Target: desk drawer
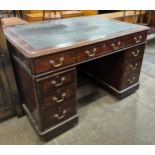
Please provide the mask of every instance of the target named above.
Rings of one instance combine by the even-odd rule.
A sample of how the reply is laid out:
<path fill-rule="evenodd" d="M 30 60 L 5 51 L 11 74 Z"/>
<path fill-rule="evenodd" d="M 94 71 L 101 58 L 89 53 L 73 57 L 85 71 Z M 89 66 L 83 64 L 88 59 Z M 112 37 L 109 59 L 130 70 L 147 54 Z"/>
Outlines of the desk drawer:
<path fill-rule="evenodd" d="M 63 104 L 67 101 L 71 99 L 75 99 L 76 97 L 76 88 L 75 83 L 73 83 L 71 84 L 66 86 L 58 89 L 48 95 L 44 96 L 41 96 L 40 99 L 40 103 L 43 109 L 44 108 L 54 106 L 59 106 Z"/>
<path fill-rule="evenodd" d="M 80 48 L 79 50 L 78 48 L 77 57 L 77 61 L 79 62 L 85 60 L 90 59 L 99 55 L 100 53 L 100 44 L 95 44 L 93 45 L 92 45 Z"/>
<path fill-rule="evenodd" d="M 136 59 L 142 57 L 143 57 L 144 52 L 145 48 L 145 45 L 142 45 L 135 47 L 128 50 L 124 52 L 124 58 L 125 60 Z"/>
<path fill-rule="evenodd" d="M 62 105 L 58 107 L 50 107 L 43 109 L 41 109 L 41 113 L 39 114 L 41 114 L 42 122 L 42 130 L 43 130 L 58 124 L 63 121 L 75 115 L 76 113 L 76 102 L 75 100 L 72 100 L 68 101 L 66 105 Z"/>
<path fill-rule="evenodd" d="M 104 42 L 104 44 L 102 43 L 100 47 L 100 52 L 111 52 L 124 48 L 131 46 L 137 45 L 146 41 L 147 33 L 147 31 L 143 31 L 145 32 L 141 32 L 128 35 L 124 36 L 109 40 Z"/>
<path fill-rule="evenodd" d="M 120 38 L 122 40 L 119 42 L 122 42 L 122 47 L 132 46 L 133 45 L 137 45 L 141 43 L 146 42 L 147 35 L 147 31 L 142 31 L 144 32 L 140 32 L 125 36 Z"/>
<path fill-rule="evenodd" d="M 72 51 L 68 51 L 70 52 L 66 52 L 58 54 L 45 56 L 46 57 L 36 58 L 34 61 L 35 73 L 37 74 L 46 72 L 57 69 L 58 68 L 66 66 L 72 64 L 76 62 L 75 57 L 75 53 Z"/>
<path fill-rule="evenodd" d="M 47 93 L 63 86 L 70 83 L 75 82 L 75 77 L 76 79 L 75 75 L 76 77 L 75 69 L 73 69 L 66 71 L 57 73 L 53 75 L 53 73 L 51 76 L 47 76 L 47 77 L 41 79 L 37 79 L 37 83 L 38 89 L 40 94 L 45 93 Z"/>
<path fill-rule="evenodd" d="M 125 64 L 123 72 L 122 85 L 122 89 L 124 89 L 134 84 L 139 81 L 139 77 L 142 63 L 143 58 L 138 58 L 140 59 L 137 59 L 133 61 L 129 61 Z"/>
<path fill-rule="evenodd" d="M 128 87 L 133 85 L 139 81 L 139 79 L 141 67 L 138 67 L 137 70 L 133 71 L 129 71 L 125 73 L 124 73 L 122 81 L 121 89 L 124 89 Z"/>
<path fill-rule="evenodd" d="M 142 61 L 142 57 L 141 59 L 137 59 L 133 61 L 128 61 L 125 65 L 125 67 L 124 72 L 131 71 L 135 71 L 140 69 L 138 68 L 141 68 Z"/>

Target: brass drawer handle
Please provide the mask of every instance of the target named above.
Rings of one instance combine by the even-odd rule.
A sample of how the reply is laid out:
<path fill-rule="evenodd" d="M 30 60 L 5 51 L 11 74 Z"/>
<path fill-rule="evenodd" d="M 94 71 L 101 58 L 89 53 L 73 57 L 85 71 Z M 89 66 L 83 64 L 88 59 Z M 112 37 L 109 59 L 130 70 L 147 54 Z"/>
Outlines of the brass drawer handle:
<path fill-rule="evenodd" d="M 92 52 L 91 52 L 88 50 L 85 51 L 86 54 L 90 57 L 91 57 L 95 56 L 97 49 L 95 48 L 94 47 Z"/>
<path fill-rule="evenodd" d="M 136 65 L 130 64 L 130 68 L 133 70 L 135 70 L 137 68 L 138 64 L 139 63 L 134 64 Z"/>
<path fill-rule="evenodd" d="M 113 43 L 110 45 L 112 46 L 114 50 L 117 50 L 120 46 L 121 43 L 120 40 L 117 44 Z"/>
<path fill-rule="evenodd" d="M 49 64 L 52 64 L 55 68 L 59 67 L 63 64 L 64 58 L 65 57 L 60 57 L 59 61 L 60 61 L 57 65 L 54 60 L 49 60 Z"/>
<path fill-rule="evenodd" d="M 63 85 L 64 81 L 65 81 L 65 77 L 61 77 L 61 79 L 60 83 L 57 83 L 57 81 L 53 80 L 52 79 L 51 84 L 57 87 Z"/>
<path fill-rule="evenodd" d="M 136 50 L 138 51 L 133 51 L 132 54 L 135 58 L 136 57 L 139 55 L 140 51 L 141 50 Z"/>
<path fill-rule="evenodd" d="M 67 113 L 67 110 L 63 110 L 62 115 L 56 114 L 53 116 L 56 118 L 60 120 L 60 119 L 64 118 L 66 113 Z"/>
<path fill-rule="evenodd" d="M 138 43 L 141 41 L 142 37 L 141 35 L 138 37 L 134 37 L 135 42 Z"/>
<path fill-rule="evenodd" d="M 136 78 L 134 77 L 131 78 L 133 79 L 128 79 L 128 83 L 130 84 L 134 82 Z"/>
<path fill-rule="evenodd" d="M 61 98 L 62 99 L 58 99 L 55 95 L 53 98 L 53 100 L 57 102 L 58 103 L 63 102 L 65 98 L 66 94 L 67 93 L 62 93 Z"/>

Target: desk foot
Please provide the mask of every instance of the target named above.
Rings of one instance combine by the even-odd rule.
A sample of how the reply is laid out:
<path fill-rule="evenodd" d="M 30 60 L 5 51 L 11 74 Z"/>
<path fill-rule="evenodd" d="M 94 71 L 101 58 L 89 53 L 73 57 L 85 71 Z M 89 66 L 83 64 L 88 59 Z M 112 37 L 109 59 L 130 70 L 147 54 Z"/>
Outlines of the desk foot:
<path fill-rule="evenodd" d="M 106 90 L 108 92 L 117 98 L 121 100 L 122 99 L 123 99 L 132 94 L 136 92 L 135 91 L 139 88 L 139 83 L 136 84 L 132 86 L 120 91 L 115 89 L 107 84 L 103 82 L 100 82 L 100 86 Z"/>
<path fill-rule="evenodd" d="M 68 122 L 63 124 L 63 125 L 60 126 L 42 135 L 38 134 L 41 140 L 46 141 L 48 141 L 54 138 L 68 130 L 73 127 L 78 123 L 78 117 L 76 117 L 74 118 Z"/>
<path fill-rule="evenodd" d="M 39 127 L 35 120 L 34 121 L 33 117 L 30 112 L 26 105 L 27 104 L 23 104 L 24 111 L 25 111 L 32 126 L 40 138 L 40 139 L 44 141 L 48 141 L 63 133 L 69 129 L 75 126 L 78 122 L 78 116 L 77 114 L 73 116 L 61 123 L 45 130 L 44 131 L 40 131 Z"/>

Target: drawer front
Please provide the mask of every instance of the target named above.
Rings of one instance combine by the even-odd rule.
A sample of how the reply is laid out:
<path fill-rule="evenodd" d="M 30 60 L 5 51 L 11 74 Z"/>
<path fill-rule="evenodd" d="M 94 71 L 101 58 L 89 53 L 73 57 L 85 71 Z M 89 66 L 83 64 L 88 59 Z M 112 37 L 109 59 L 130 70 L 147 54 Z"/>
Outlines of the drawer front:
<path fill-rule="evenodd" d="M 76 77 L 75 69 L 71 69 L 73 70 L 69 70 L 64 72 L 57 73 L 51 76 L 45 77 L 47 78 L 38 79 L 37 82 L 38 89 L 40 94 L 45 93 L 47 93 L 63 86 L 70 83 L 75 82 L 75 75 Z"/>
<path fill-rule="evenodd" d="M 141 68 L 142 62 L 142 57 L 141 59 L 137 59 L 133 61 L 128 61 L 125 65 L 125 67 L 124 72 L 133 71 L 139 70 Z"/>
<path fill-rule="evenodd" d="M 146 41 L 147 33 L 147 31 L 143 32 L 141 32 L 128 35 L 120 37 L 115 39 L 109 40 L 105 42 L 104 48 L 102 48 L 103 51 L 101 52 L 110 52 L 121 49 L 127 47 L 137 45 Z"/>
<path fill-rule="evenodd" d="M 144 52 L 145 48 L 145 45 L 140 45 L 142 46 L 138 46 L 130 49 L 125 52 L 124 53 L 124 58 L 125 60 L 136 59 L 142 57 L 143 57 Z"/>
<path fill-rule="evenodd" d="M 43 109 L 44 108 L 54 106 L 58 106 L 64 104 L 65 104 L 65 102 L 71 99 L 75 99 L 76 97 L 76 88 L 75 83 L 73 83 L 71 84 L 66 86 L 58 89 L 50 94 L 45 96 L 40 97 L 40 103 Z"/>
<path fill-rule="evenodd" d="M 140 32 L 133 34 L 129 35 L 125 41 L 125 44 L 128 46 L 133 45 L 137 45 L 141 43 L 146 42 L 147 38 L 147 35 L 148 31 L 142 31 L 144 32 Z"/>
<path fill-rule="evenodd" d="M 112 52 L 121 48 L 124 47 L 121 41 L 121 39 L 117 39 L 119 38 L 110 40 L 100 43 L 99 43 L 92 45 L 80 48 L 79 50 L 78 48 L 77 55 L 77 60 L 78 62 L 93 58 L 97 56 L 103 55 L 107 53 Z"/>
<path fill-rule="evenodd" d="M 88 46 L 80 48 L 77 51 L 77 60 L 78 62 L 93 58 L 97 56 L 106 54 L 110 52 L 113 52 L 117 50 L 122 49 L 126 47 L 137 45 L 146 41 L 147 33 L 147 31 L 143 32 L 141 32 L 128 35 L 113 39 L 109 40 L 103 42 Z M 133 51 L 133 57 L 136 57 L 137 54 L 135 50 L 135 54 Z M 143 53 L 143 51 L 145 49 L 141 49 Z"/>
<path fill-rule="evenodd" d="M 79 50 L 78 48 L 77 55 L 77 61 L 79 62 L 85 60 L 90 59 L 99 55 L 100 53 L 100 44 L 94 44 L 96 45 L 92 45 L 80 48 Z"/>
<path fill-rule="evenodd" d="M 43 130 L 58 124 L 63 121 L 75 115 L 76 113 L 76 101 L 74 100 L 70 100 L 72 101 L 68 101 L 66 105 L 62 105 L 57 107 L 49 107 L 41 110 L 42 126 L 42 130 Z"/>
<path fill-rule="evenodd" d="M 124 89 L 128 87 L 133 85 L 139 81 L 139 79 L 141 67 L 140 66 L 137 70 L 133 71 L 129 71 L 125 73 L 124 74 L 122 81 L 121 89 Z"/>
<path fill-rule="evenodd" d="M 46 72 L 54 70 L 58 68 L 64 67 L 65 66 L 70 65 L 76 62 L 75 57 L 75 53 L 72 51 L 68 51 L 70 52 L 59 53 L 61 54 L 49 55 L 44 57 L 38 58 L 34 60 L 35 73 L 37 74 Z"/>

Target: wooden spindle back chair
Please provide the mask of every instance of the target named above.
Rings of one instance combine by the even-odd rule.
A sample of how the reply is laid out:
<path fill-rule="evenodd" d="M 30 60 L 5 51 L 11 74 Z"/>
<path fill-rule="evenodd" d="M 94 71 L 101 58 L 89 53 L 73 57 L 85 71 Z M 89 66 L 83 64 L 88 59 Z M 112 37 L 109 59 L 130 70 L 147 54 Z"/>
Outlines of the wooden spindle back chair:
<path fill-rule="evenodd" d="M 63 18 L 63 16 L 62 11 L 56 10 L 43 10 L 43 20 L 50 20 L 55 19 L 59 19 Z"/>
<path fill-rule="evenodd" d="M 133 13 L 132 18 L 129 19 L 131 20 L 128 20 L 129 18 L 126 14 L 127 11 L 125 11 L 127 10 L 123 11 L 123 21 L 127 22 L 136 23 L 142 25 L 149 25 L 149 24 L 151 17 L 151 11 L 139 10 L 134 10 L 134 15 Z M 145 21 L 144 19 L 145 16 Z"/>

